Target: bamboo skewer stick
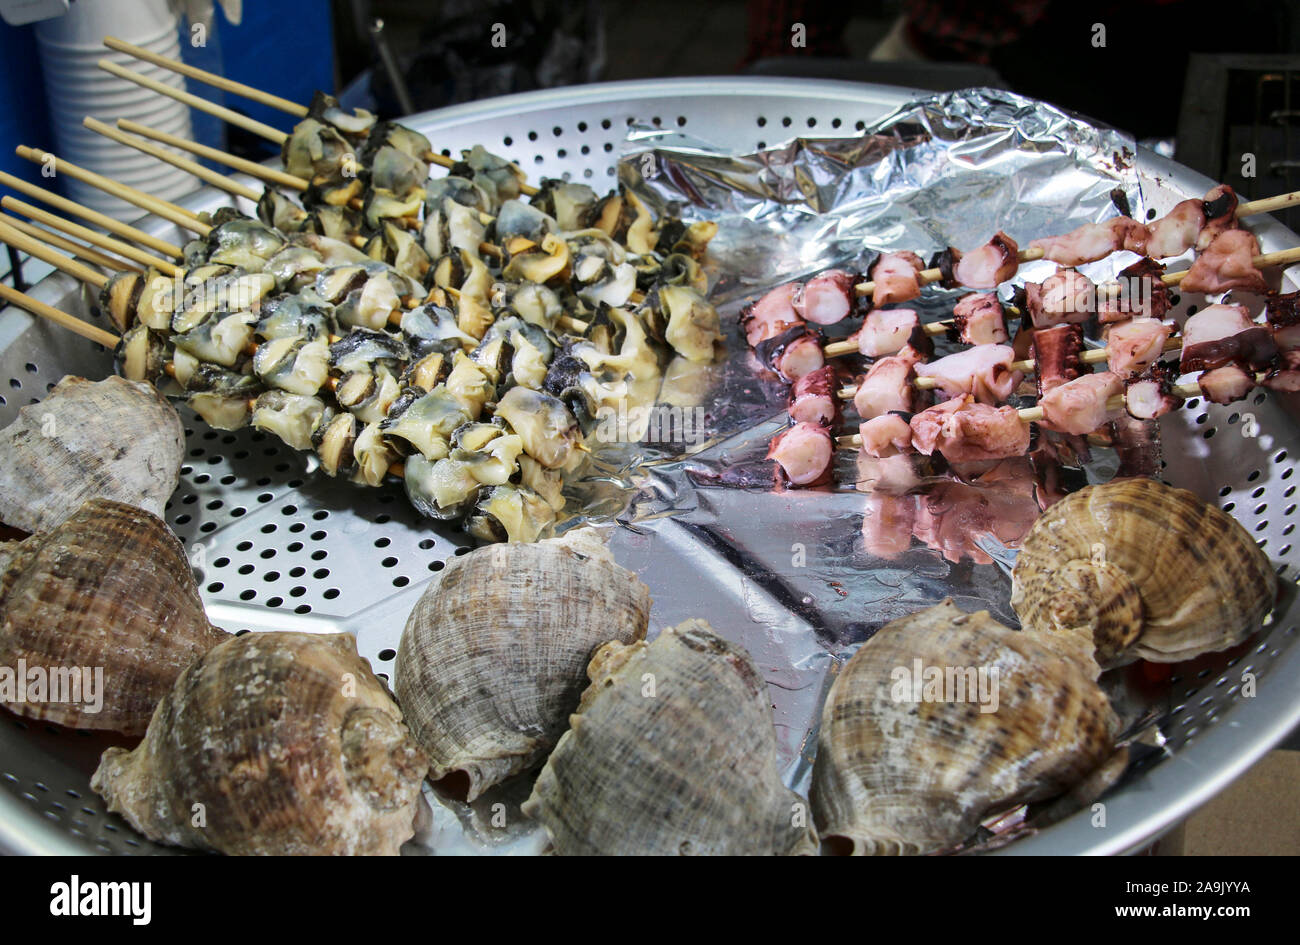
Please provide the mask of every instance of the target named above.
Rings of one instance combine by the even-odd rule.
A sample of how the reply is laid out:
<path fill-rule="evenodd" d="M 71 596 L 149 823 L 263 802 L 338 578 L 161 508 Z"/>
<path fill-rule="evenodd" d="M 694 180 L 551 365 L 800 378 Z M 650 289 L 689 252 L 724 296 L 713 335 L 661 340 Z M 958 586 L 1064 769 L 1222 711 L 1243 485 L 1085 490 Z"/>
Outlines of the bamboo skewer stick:
<path fill-rule="evenodd" d="M 46 262 L 63 272 L 98 289 L 102 289 L 110 278 L 52 249 L 48 245 L 5 224 L 0 223 L 0 242 L 7 243 L 15 248 Z"/>
<path fill-rule="evenodd" d="M 1202 391 L 1197 383 L 1192 382 L 1178 385 L 1173 385 L 1170 390 L 1173 395 L 1183 400 L 1201 395 Z M 1019 410 L 1018 415 L 1023 422 L 1041 421 L 1044 417 L 1043 407 L 1036 406 Z M 1123 409 L 1126 404 L 1126 396 L 1121 393 L 1107 400 L 1106 404 L 1108 411 Z M 1257 374 L 1253 378 L 1257 384 L 1263 379 L 1264 374 Z"/>
<path fill-rule="evenodd" d="M 119 118 L 116 123 L 119 129 L 174 147 L 187 151 L 197 156 L 223 164 L 235 170 L 277 185 L 300 191 L 305 191 L 310 184 L 307 180 L 236 156 L 220 150 L 170 134 L 130 120 Z"/>
<path fill-rule="evenodd" d="M 226 191 L 254 202 L 263 196 L 256 191 L 192 162 L 152 147 L 146 143 L 131 138 L 88 116 L 84 121 L 87 127 L 112 139 L 136 148 L 166 161 Z M 310 183 L 304 179 L 280 172 L 274 172 L 277 177 L 288 181 L 290 186 L 298 190 L 306 190 Z M 501 259 L 504 252 L 498 247 L 486 241 L 479 244 L 480 252 Z M 198 146 L 213 155 L 220 155 L 229 165 L 242 160 L 213 148 Z M 119 125 L 146 128 L 133 122 L 119 119 Z M 269 170 L 251 162 L 243 162 L 263 172 Z M 363 238 L 359 238 L 358 246 L 364 246 L 366 242 Z M 173 138 L 179 143 L 185 139 Z M 163 135 L 169 139 L 174 136 Z"/>
<path fill-rule="evenodd" d="M 1277 211 L 1300 203 L 1300 191 L 1298 191 L 1238 204 L 1234 214 L 1238 219 L 1253 215 Z M 918 276 L 918 285 L 924 285 L 938 281 L 943 277 L 940 269 L 928 269 L 920 272 Z M 1029 249 L 1018 252 L 1018 260 L 1022 263 L 1043 258 L 1045 252 L 1040 249 Z M 874 289 L 874 281 L 869 281 L 855 285 L 858 295 L 869 295 Z"/>
<path fill-rule="evenodd" d="M 1094 364 L 1103 363 L 1108 360 L 1108 348 L 1104 346 L 1099 348 L 1088 349 L 1080 353 L 1080 363 Z M 932 390 L 942 386 L 934 376 L 917 376 L 912 383 L 919 390 Z M 1012 362 L 1008 366 L 1009 370 L 1032 374 L 1036 368 L 1036 361 L 1031 358 Z M 1167 338 L 1161 351 L 1166 352 L 1181 350 L 1183 342 L 1179 336 Z M 838 398 L 851 401 L 857 392 L 857 386 L 846 386 L 839 389 Z"/>
<path fill-rule="evenodd" d="M 1300 261 L 1300 246 L 1290 249 L 1266 253 L 1253 257 L 1252 264 L 1257 269 L 1272 266 L 1288 265 L 1295 262 Z M 1189 273 L 1190 269 L 1162 275 L 1161 280 L 1168 285 L 1178 285 Z"/>
<path fill-rule="evenodd" d="M 1196 381 L 1183 384 L 1173 385 L 1170 390 L 1171 394 L 1183 400 L 1202 395 L 1202 391 Z M 1017 413 L 1020 420 L 1025 423 L 1043 421 L 1045 415 L 1042 407 L 1036 406 L 1018 410 Z M 862 443 L 860 434 L 853 434 L 836 437 L 837 445 L 843 447 L 860 447 Z M 1106 405 L 1108 411 L 1112 412 L 1124 409 L 1126 405 L 1126 394 L 1117 394 L 1107 400 Z M 1261 373 L 1253 377 L 1257 384 L 1263 380 L 1265 375 Z"/>
<path fill-rule="evenodd" d="M 309 109 L 289 100 L 190 65 L 178 60 L 168 58 L 111 36 L 106 36 L 102 42 L 109 48 L 220 89 L 249 99 L 272 108 L 305 118 Z"/>
<path fill-rule="evenodd" d="M 0 283 L 0 298 L 33 314 L 47 319 L 80 335 L 111 349 L 116 347 L 121 340 L 120 336 L 113 333 L 89 324 L 20 292 Z M 404 463 L 399 460 L 388 467 L 387 474 L 400 478 L 404 478 Z M 576 443 L 575 448 L 584 453 L 590 453 L 591 449 L 583 443 Z M 172 372 L 170 361 L 164 369 L 170 376 Z M 331 378 L 332 382 L 337 383 L 337 378 Z"/>
<path fill-rule="evenodd" d="M 1252 261 L 1255 268 L 1260 269 L 1270 266 L 1286 265 L 1300 261 L 1300 246 L 1286 250 L 1276 251 L 1255 256 Z M 850 339 L 827 344 L 823 349 L 826 356 L 831 357 L 854 353 L 859 350 L 858 344 Z M 945 333 L 952 326 L 952 318 L 927 323 L 921 327 L 925 333 L 933 336 Z M 1178 285 L 1189 273 L 1190 269 L 1162 275 L 1161 280 L 1168 286 Z M 1108 283 L 1098 285 L 1099 289 L 1116 283 Z M 1291 195 L 1281 195 L 1286 198 Z"/>
<path fill-rule="evenodd" d="M 117 335 L 78 319 L 29 296 L 0 283 L 0 299 L 25 310 L 32 314 L 49 320 L 81 336 L 111 349 L 115 348 L 121 339 Z"/>
<path fill-rule="evenodd" d="M 923 286 L 941 281 L 943 277 L 942 269 L 934 268 L 919 271 L 917 278 L 918 286 Z M 1019 251 L 1017 258 L 1020 263 L 1033 261 L 1043 258 L 1044 251 L 1040 249 L 1028 249 Z M 873 280 L 855 284 L 854 289 L 859 296 L 871 295 L 876 285 Z"/>
<path fill-rule="evenodd" d="M 80 167 L 45 151 L 30 148 L 20 145 L 14 150 L 19 156 L 35 163 L 53 167 L 56 174 L 63 174 L 92 186 L 199 235 L 205 235 L 211 228 L 199 221 L 197 215 L 131 187 Z"/>
<path fill-rule="evenodd" d="M 114 271 L 128 271 L 143 273 L 142 269 L 131 263 L 102 254 L 89 247 L 82 245 L 21 219 L 0 213 L 0 221 L 26 235 L 49 244 L 89 263 Z"/>
<path fill-rule="evenodd" d="M 123 251 L 129 250 L 147 265 L 152 266 L 167 275 L 185 277 L 186 270 L 168 261 L 154 257 L 89 230 L 79 227 L 75 224 L 7 196 L 0 200 L 0 204 L 30 215 L 34 218 L 78 235 L 82 232 L 108 245 L 121 247 Z M 399 324 L 402 312 L 395 309 L 390 315 L 390 323 Z M 45 233 L 41 230 L 36 239 L 44 238 Z M 107 268 L 121 269 L 121 265 L 113 265 Z M 410 307 L 418 307 L 418 303 Z"/>
<path fill-rule="evenodd" d="M 423 153 L 423 158 L 428 162 L 447 169 L 452 168 L 457 162 L 451 157 L 430 150 Z M 540 192 L 538 187 L 521 182 L 520 189 L 525 195 L 532 196 Z M 516 163 L 511 165 L 523 173 Z"/>
<path fill-rule="evenodd" d="M 47 319 L 73 332 L 110 349 L 115 348 L 121 340 L 120 336 L 76 318 L 60 310 L 0 283 L 0 299 L 25 310 L 34 315 Z M 404 476 L 404 465 L 399 462 L 389 467 L 389 473 L 399 478 Z"/>
<path fill-rule="evenodd" d="M 227 192 L 255 202 L 262 196 L 255 191 L 199 164 L 177 155 L 149 142 L 124 133 L 87 115 L 83 120 L 84 126 L 105 137 L 154 157 Z"/>
<path fill-rule="evenodd" d="M 147 267 L 153 267 L 168 275 L 175 275 L 178 270 L 173 263 L 126 244 L 14 198 L 5 195 L 0 201 L 4 208 L 20 213 L 34 221 L 57 229 Z"/>
<path fill-rule="evenodd" d="M 1088 349 L 1080 353 L 1079 362 L 1089 364 L 1096 364 L 1108 361 L 1108 348 L 1104 346 L 1099 348 Z M 1033 358 L 1010 362 L 1009 370 L 1032 374 L 1036 369 L 1036 362 Z M 939 388 L 940 384 L 935 378 L 928 376 L 916 377 L 915 386 L 919 389 L 926 390 Z M 1167 339 L 1163 345 L 1162 352 L 1168 352 L 1182 350 L 1182 338 L 1174 336 Z"/>
<path fill-rule="evenodd" d="M 199 220 L 197 216 L 175 204 L 150 196 L 147 205 L 135 200 L 127 193 L 133 189 L 105 176 L 85 171 L 85 182 L 109 194 L 130 200 L 150 212 L 169 220 L 201 237 L 205 237 L 213 231 L 213 226 Z M 75 167 L 59 160 L 60 168 Z M 187 222 L 187 216 L 194 219 Z M 37 155 L 41 152 L 31 152 Z M 25 149 L 19 148 L 20 153 Z"/>
<path fill-rule="evenodd" d="M 1238 219 L 1249 216 L 1273 212 L 1293 206 L 1300 203 L 1300 191 L 1296 191 L 1238 204 L 1235 214 Z"/>
<path fill-rule="evenodd" d="M 228 92 L 236 94 L 300 118 L 306 117 L 310 112 L 307 107 L 175 60 L 169 59 L 111 37 L 105 37 L 104 44 L 110 48 Z M 98 65 L 107 71 L 219 117 L 261 136 L 274 143 L 282 145 L 288 136 L 276 129 L 204 100 L 132 72 L 102 59 Z M 430 163 L 449 169 L 456 163 L 453 158 L 429 150 L 422 156 Z M 531 197 L 539 192 L 538 187 L 521 183 L 521 191 Z"/>
<path fill-rule="evenodd" d="M 101 59 L 97 64 L 100 69 L 216 117 L 279 145 L 283 144 L 288 135 L 270 126 L 229 109 L 122 67 L 106 59 Z"/>
<path fill-rule="evenodd" d="M 4 172 L 0 172 L 0 183 L 58 209 L 69 215 L 79 217 L 123 238 L 174 258 L 180 258 L 183 254 L 181 248 L 84 206 Z"/>

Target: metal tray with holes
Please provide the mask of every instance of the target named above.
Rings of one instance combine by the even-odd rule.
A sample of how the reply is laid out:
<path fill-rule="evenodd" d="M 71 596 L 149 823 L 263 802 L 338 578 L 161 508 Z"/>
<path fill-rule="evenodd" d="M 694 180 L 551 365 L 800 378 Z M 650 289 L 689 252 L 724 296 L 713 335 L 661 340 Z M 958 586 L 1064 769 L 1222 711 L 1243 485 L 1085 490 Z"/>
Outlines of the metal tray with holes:
<path fill-rule="evenodd" d="M 206 428 L 186 409 L 187 453 L 181 484 L 165 511 L 167 520 L 191 552 L 212 622 L 233 632 L 285 629 L 351 632 L 379 675 L 387 677 L 405 618 L 431 576 L 470 545 L 464 535 L 423 519 L 409 507 L 399 487 L 366 491 L 307 475 L 303 456 L 258 432 L 219 433 Z M 619 144 L 632 123 L 685 127 L 724 147 L 745 151 L 797 134 L 850 134 L 916 96 L 912 90 L 827 81 L 754 78 L 716 78 L 607 84 L 524 94 L 418 115 L 406 121 L 449 153 L 479 143 L 519 162 L 529 173 L 612 184 Z M 1158 745 L 1107 800 L 1107 827 L 1098 830 L 1088 809 L 1005 848 L 1008 853 L 1122 853 L 1136 849 L 1210 798 L 1300 723 L 1300 609 L 1289 600 L 1272 624 L 1243 648 L 1183 667 L 1151 700 L 1163 714 L 1152 734 Z M 1292 589 L 1297 576 L 1295 456 L 1300 455 L 1297 403 L 1259 394 L 1226 408 L 1194 400 L 1163 421 L 1167 479 L 1221 505 L 1253 531 Z M 103 748 L 123 740 L 32 723 L 0 710 L 0 852 L 65 853 L 177 853 L 140 838 L 90 791 L 87 783 Z M 104 349 L 13 309 L 0 312 L 0 426 L 70 372 L 98 379 L 112 370 Z M 1202 193 L 1212 182 L 1153 154 L 1141 152 L 1137 160 L 1149 206 L 1163 213 L 1187 192 Z M 37 298 L 88 318 L 88 299 L 67 277 L 55 274 L 34 288 Z M 1295 246 L 1298 238 L 1269 218 L 1251 221 L 1265 251 Z M 205 189 L 181 202 L 192 209 L 214 209 L 234 199 Z M 140 226 L 175 242 L 182 236 L 166 222 L 150 218 Z M 655 597 L 681 595 L 665 578 L 644 575 Z M 1246 673 L 1256 676 L 1254 698 L 1240 696 Z"/>

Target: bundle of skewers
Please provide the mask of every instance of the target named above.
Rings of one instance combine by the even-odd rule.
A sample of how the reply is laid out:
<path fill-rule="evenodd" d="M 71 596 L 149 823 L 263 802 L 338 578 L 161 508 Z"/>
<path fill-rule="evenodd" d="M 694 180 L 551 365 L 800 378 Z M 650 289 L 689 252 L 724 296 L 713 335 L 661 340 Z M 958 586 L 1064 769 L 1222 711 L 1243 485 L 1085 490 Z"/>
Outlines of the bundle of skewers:
<path fill-rule="evenodd" d="M 1115 420 L 1153 421 L 1195 396 L 1220 405 L 1244 399 L 1258 386 L 1281 392 L 1300 391 L 1300 294 L 1270 293 L 1261 269 L 1300 261 L 1300 249 L 1261 254 L 1257 239 L 1237 221 L 1297 202 L 1295 193 L 1245 204 L 1224 184 L 1199 199 L 1187 199 L 1148 225 L 1123 216 L 1031 242 L 1025 251 L 1002 231 L 969 254 L 950 248 L 936 254 L 928 268 L 915 252 L 887 252 L 872 261 L 864 280 L 837 269 L 773 289 L 741 312 L 743 330 L 760 363 L 793 385 L 788 409 L 792 424 L 775 436 L 768 452 L 784 482 L 797 486 L 826 484 L 831 478 L 836 446 L 858 448 L 870 463 L 907 466 L 919 458 L 940 457 L 954 468 L 980 475 L 994 463 L 1031 452 L 1031 424 L 1058 440 L 1102 435 Z M 1245 294 L 1248 300 L 1263 298 L 1262 313 L 1234 300 L 1210 304 L 1178 323 L 1167 320 L 1174 285 L 1182 292 Z M 951 318 L 923 323 L 917 310 L 901 307 L 930 283 L 968 292 L 955 301 Z M 1096 284 L 1075 268 L 1123 250 L 1140 256 L 1111 282 Z M 996 290 L 1014 278 L 1021 263 L 1042 259 L 1058 263 L 1057 272 L 999 295 Z M 861 325 L 843 340 L 826 343 L 821 329 L 860 316 Z M 842 400 L 851 401 L 859 423 L 857 435 L 834 436 L 843 421 Z M 840 381 L 852 370 L 835 358 L 864 357 L 868 368 L 848 386 Z M 1196 253 L 1188 270 L 1167 273 L 1160 261 L 1191 251 Z M 968 347 L 934 360 L 937 335 Z"/>
<path fill-rule="evenodd" d="M 532 541 L 545 533 L 564 506 L 563 480 L 584 465 L 589 435 L 602 411 L 653 404 L 668 356 L 708 363 L 722 338 L 700 263 L 717 225 L 654 216 L 625 188 L 601 197 L 586 185 L 546 179 L 533 188 L 516 166 L 476 145 L 456 161 L 435 152 L 423 134 L 360 111 L 349 115 L 324 93 L 302 107 L 110 39 L 108 45 L 302 116 L 289 135 L 167 86 L 156 88 L 281 144 L 284 170 L 271 169 L 128 122 L 116 129 L 88 117 L 87 126 L 194 173 L 198 178 L 256 204 L 256 218 L 229 207 L 201 216 L 34 149 L 19 147 L 18 154 L 106 190 L 174 223 L 194 238 L 176 246 L 5 174 L 0 182 L 114 233 L 113 238 L 11 197 L 3 207 L 91 244 L 87 248 L 11 217 L 0 218 L 0 238 L 92 286 L 117 336 L 6 290 L 5 298 L 114 348 L 117 371 L 188 403 L 211 427 L 229 430 L 250 424 L 316 456 L 324 473 L 373 487 L 398 475 L 417 510 L 439 520 L 459 520 L 480 539 Z M 147 138 L 219 160 L 265 182 L 261 193 L 150 143 Z M 103 61 L 106 70 L 154 89 L 143 76 Z M 70 259 L 46 243 L 70 250 L 111 276 Z M 431 165 L 447 167 L 448 175 L 431 180 Z"/>

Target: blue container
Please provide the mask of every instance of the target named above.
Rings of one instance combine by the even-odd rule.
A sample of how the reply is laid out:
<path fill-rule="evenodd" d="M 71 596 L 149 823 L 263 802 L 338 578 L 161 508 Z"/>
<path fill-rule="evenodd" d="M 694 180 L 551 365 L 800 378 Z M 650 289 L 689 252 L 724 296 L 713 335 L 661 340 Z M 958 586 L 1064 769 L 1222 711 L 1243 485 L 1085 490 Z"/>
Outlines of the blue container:
<path fill-rule="evenodd" d="M 50 140 L 45 94 L 33 26 L 12 27 L 0 20 L 0 170 L 46 186 L 39 175 L 39 167 L 14 155 L 14 148 L 19 144 L 48 148 Z"/>
<path fill-rule="evenodd" d="M 237 27 L 226 20 L 218 4 L 213 32 L 203 37 L 206 45 L 196 46 L 193 29 L 184 27 L 181 44 L 186 62 L 304 105 L 309 103 L 316 90 L 332 91 L 334 80 L 333 38 L 330 4 L 324 0 L 282 0 L 273 4 L 245 4 L 242 21 Z M 203 85 L 189 80 L 186 87 L 193 93 L 282 130 L 289 131 L 298 119 L 281 111 Z M 225 125 L 217 119 L 196 113 L 194 119 L 195 139 L 222 148 L 227 146 Z M 264 149 L 269 154 L 274 150 L 269 143 Z"/>

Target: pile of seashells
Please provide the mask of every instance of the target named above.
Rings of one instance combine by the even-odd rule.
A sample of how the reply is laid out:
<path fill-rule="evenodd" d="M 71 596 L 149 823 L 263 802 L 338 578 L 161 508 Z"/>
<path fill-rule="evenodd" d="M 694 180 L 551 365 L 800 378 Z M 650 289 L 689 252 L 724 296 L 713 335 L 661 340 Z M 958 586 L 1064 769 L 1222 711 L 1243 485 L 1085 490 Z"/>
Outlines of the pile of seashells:
<path fill-rule="evenodd" d="M 10 710 L 58 724 L 144 735 L 136 748 L 105 751 L 91 786 L 139 832 L 155 842 L 231 854 L 394 854 L 416 834 L 426 778 L 444 796 L 470 801 L 514 778 L 533 779 L 523 813 L 543 825 L 557 854 L 929 854 L 967 849 L 987 818 L 1029 803 L 1084 804 L 1115 783 L 1128 763 L 1117 716 L 1098 682 L 1103 670 L 1139 659 L 1171 663 L 1235 645 L 1257 630 L 1275 602 L 1276 578 L 1267 558 L 1237 521 L 1186 492 L 1143 478 L 1087 487 L 1050 507 L 1025 539 L 1013 573 L 1012 604 L 1023 625 L 1019 632 L 945 601 L 884 625 L 837 671 L 823 710 L 809 800 L 783 784 L 766 682 L 749 654 L 703 620 L 688 620 L 647 640 L 653 610 L 647 586 L 615 562 L 598 531 L 586 526 L 540 542 L 484 546 L 450 562 L 417 603 L 401 636 L 392 693 L 357 653 L 351 636 L 277 632 L 231 636 L 209 624 L 180 544 L 155 513 L 178 477 L 180 422 L 151 386 L 115 378 L 96 383 L 70 377 L 0 434 L 0 518 L 32 531 L 27 539 L 0 544 L 0 664 L 104 666 L 104 711 L 89 716 L 72 705 L 13 703 Z M 899 674 L 918 664 L 945 680 L 983 671 L 977 698 L 932 697 L 926 685 L 900 686 Z M 103 422 L 79 423 L 91 403 Z"/>

